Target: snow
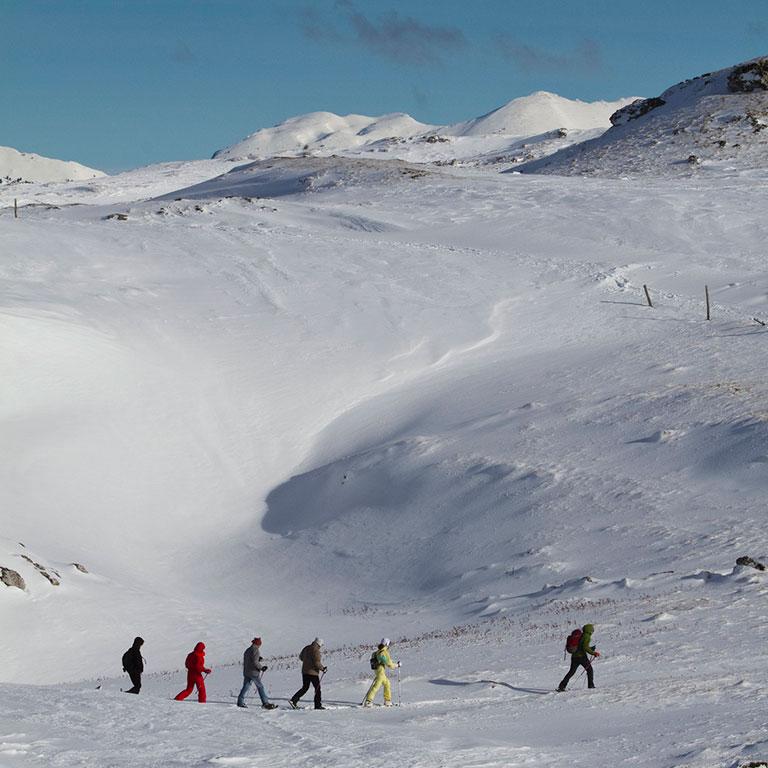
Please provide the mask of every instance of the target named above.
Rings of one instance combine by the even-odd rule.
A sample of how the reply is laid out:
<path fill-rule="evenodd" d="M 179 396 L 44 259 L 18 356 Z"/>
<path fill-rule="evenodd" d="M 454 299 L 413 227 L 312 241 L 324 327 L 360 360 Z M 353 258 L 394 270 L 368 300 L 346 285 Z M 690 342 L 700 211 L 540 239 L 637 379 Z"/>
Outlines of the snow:
<path fill-rule="evenodd" d="M 170 163 L 86 182 L 24 185 L 19 219 L 13 217 L 14 189 L 0 186 L 0 509 L 0 566 L 20 572 L 27 589 L 1 586 L 0 766 L 354 766 L 636 766 L 706 768 L 766 761 L 765 572 L 735 564 L 737 557 L 768 558 L 764 508 L 768 466 L 763 354 L 768 308 L 764 252 L 768 175 L 762 168 L 714 168 L 697 177 L 578 178 L 497 173 L 499 167 L 435 165 L 426 141 L 416 159 L 316 156 Z M 394 658 L 402 660 L 402 707 L 363 709 L 372 643 L 392 636 Z M 286 700 L 300 685 L 297 651 L 318 634 L 326 639 L 323 712 L 287 710 Z M 264 637 L 268 688 L 279 709 L 235 708 L 243 650 L 255 634 Z M 552 693 L 567 668 L 562 646 L 570 630 L 590 621 L 596 628 L 595 691 L 575 677 L 565 694 Z M 170 700 L 184 686 L 183 659 L 198 640 L 207 645 L 209 704 Z M 137 634 L 145 638 L 146 675 L 140 696 L 121 694 L 120 658 Z M 712 321 L 704 320 L 704 285 L 712 297 Z"/>
<path fill-rule="evenodd" d="M 34 153 L 20 152 L 14 148 L 0 146 L 0 184 L 17 184 L 21 182 L 56 182 L 97 178 L 106 175 L 101 171 L 93 169 L 72 161 L 63 161 L 40 156 Z"/>
<path fill-rule="evenodd" d="M 768 116 L 768 75 L 761 82 L 751 70 L 738 74 L 739 67 L 729 67 L 717 72 L 704 74 L 671 87 L 655 99 L 639 101 L 617 112 L 611 119 L 614 126 L 601 135 L 581 144 L 571 145 L 545 157 L 539 157 L 519 168 L 523 172 L 561 174 L 585 174 L 617 177 L 630 174 L 667 176 L 698 175 L 716 170 L 728 172 L 765 168 L 768 155 L 768 134 L 764 130 Z M 768 69 L 765 59 L 756 59 L 741 66 Z M 743 82 L 740 87 L 754 90 L 739 90 L 732 82 L 734 77 Z"/>
<path fill-rule="evenodd" d="M 527 160 L 549 154 L 567 145 L 599 135 L 609 127 L 611 114 L 635 100 L 630 98 L 609 102 L 601 101 L 589 103 L 565 98 L 542 90 L 528 96 L 515 99 L 483 116 L 451 125 L 435 126 L 421 123 L 402 113 L 373 117 L 350 115 L 344 117 L 325 112 L 312 113 L 292 118 L 271 128 L 260 130 L 239 142 L 214 154 L 214 159 L 249 160 L 271 158 L 279 155 L 356 156 L 375 154 L 406 161 L 456 163 L 472 165 Z"/>

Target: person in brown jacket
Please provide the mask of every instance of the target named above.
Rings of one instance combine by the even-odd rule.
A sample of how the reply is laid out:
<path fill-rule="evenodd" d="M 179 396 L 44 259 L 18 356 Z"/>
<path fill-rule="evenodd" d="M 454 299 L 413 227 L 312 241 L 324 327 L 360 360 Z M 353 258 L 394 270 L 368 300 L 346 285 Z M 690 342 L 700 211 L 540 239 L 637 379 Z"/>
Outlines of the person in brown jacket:
<path fill-rule="evenodd" d="M 294 709 L 298 709 L 298 702 L 309 689 L 310 685 L 314 686 L 314 709 L 325 709 L 322 704 L 320 683 L 323 674 L 327 671 L 327 667 L 322 665 L 321 649 L 324 643 L 323 639 L 315 638 L 313 642 L 303 648 L 299 655 L 302 665 L 302 687 L 293 695 L 289 701 L 290 706 Z"/>

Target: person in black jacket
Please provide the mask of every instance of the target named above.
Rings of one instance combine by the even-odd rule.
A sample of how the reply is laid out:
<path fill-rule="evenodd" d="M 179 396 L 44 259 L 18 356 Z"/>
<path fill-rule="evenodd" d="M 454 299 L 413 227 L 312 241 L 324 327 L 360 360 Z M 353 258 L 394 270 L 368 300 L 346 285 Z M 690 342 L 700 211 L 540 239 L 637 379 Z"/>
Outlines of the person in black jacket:
<path fill-rule="evenodd" d="M 141 688 L 141 675 L 144 669 L 144 662 L 140 650 L 144 640 L 140 637 L 135 637 L 132 647 L 123 654 L 122 661 L 123 671 L 127 673 L 131 680 L 133 687 L 125 692 L 138 694 Z"/>

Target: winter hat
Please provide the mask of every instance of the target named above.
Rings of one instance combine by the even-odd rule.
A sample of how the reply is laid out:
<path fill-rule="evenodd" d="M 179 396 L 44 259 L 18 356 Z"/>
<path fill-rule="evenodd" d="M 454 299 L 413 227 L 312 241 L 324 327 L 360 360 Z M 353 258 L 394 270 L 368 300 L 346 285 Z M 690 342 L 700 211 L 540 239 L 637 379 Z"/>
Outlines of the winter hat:
<path fill-rule="evenodd" d="M 389 646 L 390 644 L 390 639 L 385 637 L 386 638 L 382 638 L 380 645 L 385 646 Z"/>
<path fill-rule="evenodd" d="M 262 644 L 262 641 L 260 637 L 254 637 L 252 641 L 253 644 L 260 645 Z"/>
<path fill-rule="evenodd" d="M 324 640 L 321 638 L 317 637 L 314 639 L 314 643 L 321 647 L 324 645 Z"/>

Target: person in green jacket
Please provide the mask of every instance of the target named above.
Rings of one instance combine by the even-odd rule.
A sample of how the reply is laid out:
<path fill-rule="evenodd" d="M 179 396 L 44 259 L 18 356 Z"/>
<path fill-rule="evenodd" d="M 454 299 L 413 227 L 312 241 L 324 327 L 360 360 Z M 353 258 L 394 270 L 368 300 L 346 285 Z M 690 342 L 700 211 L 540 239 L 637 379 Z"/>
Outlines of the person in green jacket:
<path fill-rule="evenodd" d="M 585 624 L 582 629 L 582 635 L 577 649 L 571 656 L 571 661 L 570 668 L 568 672 L 560 683 L 557 690 L 561 692 L 565 691 L 569 681 L 581 665 L 586 670 L 588 685 L 589 688 L 594 688 L 593 670 L 589 656 L 599 657 L 600 653 L 596 650 L 595 646 L 591 645 L 594 628 L 593 624 Z"/>
<path fill-rule="evenodd" d="M 386 674 L 386 669 L 400 668 L 400 662 L 394 662 L 391 657 L 389 652 L 390 638 L 383 638 L 379 644 L 375 656 L 377 666 L 374 680 L 369 689 L 363 702 L 363 707 L 371 707 L 373 704 L 373 699 L 381 686 L 384 690 L 384 706 L 392 706 L 391 695 L 391 686 Z"/>

